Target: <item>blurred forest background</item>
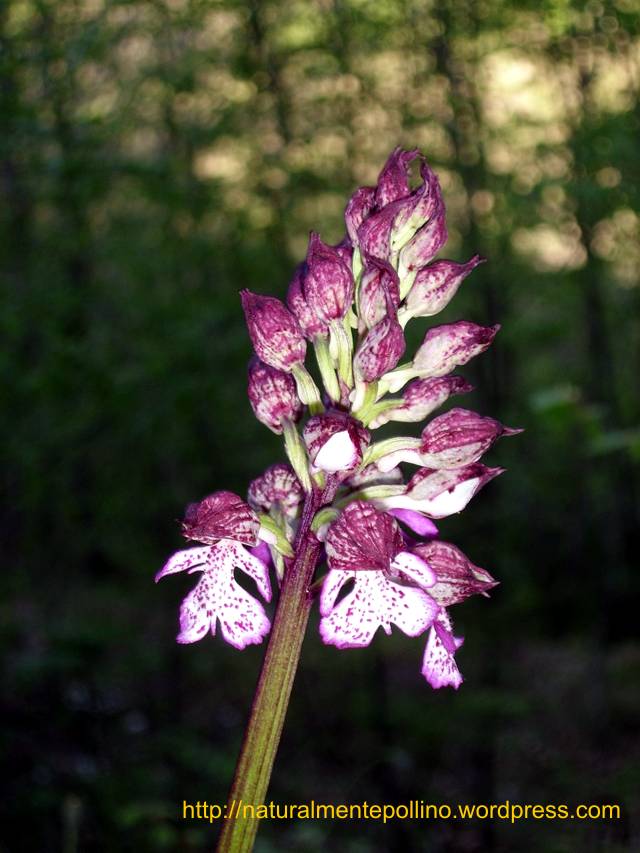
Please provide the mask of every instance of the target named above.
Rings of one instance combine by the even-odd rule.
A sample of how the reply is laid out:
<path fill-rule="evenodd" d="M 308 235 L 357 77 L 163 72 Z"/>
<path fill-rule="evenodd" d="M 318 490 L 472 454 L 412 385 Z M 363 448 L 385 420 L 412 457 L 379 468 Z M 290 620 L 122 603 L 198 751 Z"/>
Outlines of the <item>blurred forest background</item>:
<path fill-rule="evenodd" d="M 640 673 L 638 548 L 640 305 L 640 3 L 636 0 L 279 0 L 6 0 L 0 8 L 1 376 L 3 392 L 2 643 L 0 849 L 4 851 L 198 851 L 212 848 L 211 828 L 180 820 L 182 800 L 224 802 L 264 648 L 237 652 L 214 638 L 186 648 L 175 645 L 178 602 L 193 582 L 185 577 L 154 588 L 152 575 L 181 543 L 178 524 L 185 504 L 221 487 L 244 493 L 251 478 L 282 455 L 279 440 L 253 419 L 245 394 L 245 367 L 250 351 L 237 293 L 242 286 L 282 296 L 312 227 L 333 243 L 343 236 L 343 205 L 356 186 L 373 181 L 393 146 L 421 147 L 442 178 L 451 237 L 443 255 L 463 261 L 476 251 L 490 258 L 466 283 L 445 317 L 504 324 L 492 350 L 463 372 L 479 386 L 468 405 L 527 432 L 493 449 L 489 462 L 510 469 L 459 516 L 445 521 L 442 533 L 502 581 L 489 600 L 470 601 L 453 612 L 466 642 L 458 657 L 466 682 L 459 691 L 432 691 L 419 675 L 421 643 L 396 635 L 358 653 L 325 648 L 311 625 L 270 793 L 279 802 L 440 802 L 620 803 L 622 820 L 594 822 L 262 823 L 257 851 L 640 851 Z"/>

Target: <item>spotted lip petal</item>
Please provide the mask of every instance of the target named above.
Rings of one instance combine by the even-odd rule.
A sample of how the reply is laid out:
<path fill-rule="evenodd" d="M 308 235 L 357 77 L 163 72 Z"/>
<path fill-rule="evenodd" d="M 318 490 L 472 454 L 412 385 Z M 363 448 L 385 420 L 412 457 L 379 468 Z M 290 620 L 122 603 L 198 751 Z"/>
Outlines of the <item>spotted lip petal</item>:
<path fill-rule="evenodd" d="M 323 585 L 320 601 L 320 610 L 322 617 L 320 624 L 320 633 L 324 642 L 342 649 L 363 647 L 369 645 L 376 631 L 381 627 L 389 635 L 393 624 L 410 637 L 418 636 L 432 624 L 438 609 L 434 600 L 423 590 L 393 582 L 382 571 L 358 572 L 331 570 L 327 575 Z M 335 601 L 343 585 L 352 578 L 354 582 L 353 589 L 335 606 Z"/>
<path fill-rule="evenodd" d="M 295 382 L 291 375 L 261 362 L 258 358 L 254 357 L 250 362 L 248 372 L 248 396 L 253 411 L 257 419 L 276 434 L 281 434 L 283 430 L 283 425 L 287 420 L 296 421 L 301 417 L 303 407 L 298 397 Z"/>
<path fill-rule="evenodd" d="M 439 540 L 434 540 L 427 543 L 419 544 L 413 548 L 413 553 L 418 555 L 428 563 L 435 572 L 437 582 L 429 589 L 430 594 L 440 605 L 447 607 L 461 602 L 474 594 L 485 594 L 499 583 L 487 571 L 473 564 L 460 549 L 449 543 Z"/>
<path fill-rule="evenodd" d="M 177 638 L 178 643 L 191 643 L 203 638 L 210 631 L 215 635 L 216 621 L 220 623 L 223 639 L 240 650 L 250 644 L 261 642 L 270 629 L 270 623 L 262 605 L 236 582 L 234 574 L 235 569 L 240 569 L 252 578 L 259 592 L 266 601 L 271 601 L 271 592 L 268 568 L 265 563 L 238 543 L 230 540 L 221 540 L 207 547 L 189 549 L 175 553 L 156 576 L 156 581 L 167 575 L 185 571 L 189 573 L 201 571 L 202 575 L 194 589 L 185 597 L 180 610 L 180 632 Z"/>
<path fill-rule="evenodd" d="M 484 417 L 465 409 L 456 407 L 432 420 L 422 432 L 422 444 L 420 448 L 420 462 L 427 468 L 457 468 L 469 465 L 477 461 L 492 445 L 498 437 L 516 434 L 521 430 L 514 430 L 489 417 Z"/>
<path fill-rule="evenodd" d="M 396 522 L 388 513 L 377 511 L 369 502 L 355 501 L 346 507 L 338 518 L 329 528 L 325 543 L 329 569 L 349 572 L 370 571 L 374 570 L 387 571 L 393 559 L 404 547 L 403 538 Z"/>
<path fill-rule="evenodd" d="M 265 470 L 262 475 L 251 482 L 248 492 L 249 503 L 255 510 L 268 512 L 274 507 L 280 510 L 289 517 L 293 517 L 297 514 L 298 509 L 304 498 L 304 492 L 301 485 L 292 468 L 288 465 L 281 463 L 276 463 Z"/>
<path fill-rule="evenodd" d="M 183 534 L 186 538 L 211 545 L 221 539 L 229 539 L 252 546 L 256 544 L 260 525 L 257 516 L 250 506 L 237 495 L 228 491 L 218 491 L 197 503 L 190 504 L 187 508 L 182 526 Z"/>
<path fill-rule="evenodd" d="M 458 366 L 465 364 L 474 357 L 485 351 L 491 344 L 500 327 L 498 324 L 491 327 L 485 327 L 466 321 L 459 321 L 454 323 L 437 326 L 428 331 L 413 360 L 413 367 L 424 377 L 438 377 L 446 375 Z"/>
<path fill-rule="evenodd" d="M 324 243 L 316 232 L 311 232 L 306 260 L 303 290 L 309 308 L 322 320 L 327 323 L 344 317 L 352 302 L 354 285 L 351 270 L 344 262 L 339 251 L 335 248 Z"/>
<path fill-rule="evenodd" d="M 441 611 L 430 630 L 423 658 L 422 673 L 430 685 L 436 689 L 447 686 L 451 686 L 457 689 L 464 680 L 455 661 L 455 653 L 463 642 L 463 638 L 455 637 L 452 632 L 451 622 L 445 611 Z"/>
<path fill-rule="evenodd" d="M 165 576 L 183 572 L 191 573 L 204 570 L 209 556 L 210 546 L 192 548 L 175 552 L 160 570 L 156 574 L 154 579 L 156 583 L 160 581 Z"/>
<path fill-rule="evenodd" d="M 242 290 L 240 295 L 250 337 L 256 353 L 261 360 L 272 367 L 290 373 L 294 366 L 304 361 L 306 350 L 306 342 L 296 319 L 279 299 L 255 294 L 248 290 Z"/>

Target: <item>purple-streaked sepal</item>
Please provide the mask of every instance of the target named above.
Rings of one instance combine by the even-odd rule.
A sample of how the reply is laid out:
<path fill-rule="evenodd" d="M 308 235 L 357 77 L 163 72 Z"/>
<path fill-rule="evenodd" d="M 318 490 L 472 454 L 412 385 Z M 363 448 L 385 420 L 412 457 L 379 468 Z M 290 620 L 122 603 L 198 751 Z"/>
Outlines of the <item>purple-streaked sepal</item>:
<path fill-rule="evenodd" d="M 501 468 L 490 468 L 480 463 L 476 463 L 463 468 L 436 470 L 421 468 L 410 480 L 402 494 L 374 499 L 375 505 L 385 509 L 400 508 L 414 509 L 434 519 L 443 518 L 462 511 L 481 488 L 505 470 Z"/>
<path fill-rule="evenodd" d="M 407 197 L 394 203 L 397 207 L 395 214 L 392 232 L 390 236 L 390 248 L 394 254 L 398 252 L 417 236 L 422 230 L 422 235 L 418 242 L 424 244 L 424 236 L 434 231 L 434 221 L 438 219 L 438 226 L 436 230 L 444 228 L 444 237 L 446 241 L 446 227 L 444 223 L 444 216 L 445 210 L 439 180 L 424 158 L 421 158 L 420 172 L 423 183 L 418 187 Z"/>
<path fill-rule="evenodd" d="M 418 545 L 413 548 L 413 553 L 417 554 L 431 566 L 436 576 L 436 582 L 429 590 L 429 594 L 441 605 L 445 607 L 460 603 L 470 596 L 477 594 L 485 595 L 499 583 L 484 569 L 473 564 L 460 549 L 449 543 L 439 540 L 435 540 Z"/>
<path fill-rule="evenodd" d="M 255 294 L 248 290 L 241 290 L 241 298 L 250 337 L 257 355 L 265 363 L 279 370 L 290 373 L 295 365 L 304 362 L 306 350 L 306 342 L 297 320 L 281 301 L 276 298 Z"/>
<path fill-rule="evenodd" d="M 397 146 L 392 152 L 379 175 L 375 195 L 376 208 L 380 209 L 390 203 L 409 195 L 411 191 L 408 178 L 408 165 L 420 155 L 418 149 L 406 151 Z"/>
<path fill-rule="evenodd" d="M 429 632 L 428 638 L 424 654 L 421 672 L 431 686 L 436 689 L 452 685 L 456 690 L 462 682 L 463 678 L 455 661 L 455 653 L 463 643 L 463 638 L 454 636 L 452 632 L 452 624 L 445 610 L 441 610 Z"/>
<path fill-rule="evenodd" d="M 304 492 L 300 483 L 293 470 L 289 465 L 282 463 L 276 463 L 267 468 L 260 476 L 252 481 L 248 490 L 248 499 L 251 506 L 257 511 L 269 512 L 273 507 L 289 518 L 295 517 L 304 498 Z"/>
<path fill-rule="evenodd" d="M 399 262 L 399 276 L 402 281 L 408 275 L 413 276 L 420 268 L 430 263 L 446 242 L 448 236 L 444 203 L 440 201 L 429 220 L 421 227 L 400 253 Z"/>
<path fill-rule="evenodd" d="M 443 404 L 450 396 L 470 392 L 474 387 L 461 376 L 446 376 L 415 380 L 408 385 L 395 406 L 383 410 L 371 420 L 370 426 L 375 429 L 390 421 L 405 422 L 418 422 L 422 421 Z"/>
<path fill-rule="evenodd" d="M 364 270 L 358 291 L 358 314 L 361 329 L 370 329 L 386 316 L 389 309 L 389 302 L 393 305 L 394 309 L 398 307 L 400 301 L 399 290 L 399 280 L 396 272 L 390 264 L 373 258 L 366 258 Z"/>
<path fill-rule="evenodd" d="M 403 550 L 404 542 L 397 522 L 385 512 L 378 511 L 369 502 L 354 501 L 345 508 L 338 518 L 329 528 L 325 543 L 328 564 L 330 569 L 348 572 L 373 571 L 387 571 L 391 563 L 398 553 Z"/>
<path fill-rule="evenodd" d="M 422 444 L 419 452 L 421 464 L 428 468 L 457 468 L 470 465 L 478 460 L 488 450 L 498 437 L 518 434 L 521 430 L 506 427 L 496 420 L 465 409 L 456 407 L 432 420 L 422 432 Z"/>
<path fill-rule="evenodd" d="M 347 474 L 356 470 L 361 463 L 364 452 L 369 444 L 369 432 L 355 419 L 342 412 L 330 412 L 312 417 L 305 426 L 303 436 L 312 464 L 318 469 L 332 473 L 343 472 Z"/>
<path fill-rule="evenodd" d="M 389 261 L 391 250 L 391 235 L 394 221 L 402 206 L 402 200 L 387 204 L 383 209 L 368 216 L 362 223 L 358 229 L 357 236 L 358 243 L 362 254 L 385 262 Z"/>
<path fill-rule="evenodd" d="M 299 265 L 289 286 L 286 301 L 289 309 L 296 319 L 303 333 L 308 340 L 313 341 L 317 336 L 326 337 L 328 333 L 328 324 L 309 306 L 304 293 L 303 284 L 306 268 L 304 263 Z"/>
<path fill-rule="evenodd" d="M 432 316 L 442 311 L 454 296 L 465 277 L 474 269 L 486 259 L 476 255 L 466 263 L 462 264 L 447 260 L 441 260 L 420 269 L 406 298 L 403 307 L 404 312 L 411 317 L 425 317 Z"/>
<path fill-rule="evenodd" d="M 297 394 L 296 383 L 291 375 L 262 362 L 255 356 L 249 363 L 248 376 L 248 396 L 253 411 L 257 419 L 275 433 L 280 435 L 283 431 L 283 426 L 286 421 L 297 421 L 302 413 L 303 407 Z"/>
<path fill-rule="evenodd" d="M 261 603 L 241 587 L 235 580 L 235 570 L 240 569 L 252 578 L 259 592 L 266 601 L 271 601 L 271 592 L 268 568 L 263 562 L 237 542 L 221 540 L 208 547 L 190 549 L 175 553 L 156 577 L 156 582 L 166 575 L 184 571 L 189 572 L 202 571 L 202 575 L 196 586 L 185 598 L 180 609 L 180 632 L 177 638 L 178 643 L 185 644 L 196 642 L 210 632 L 215 635 L 218 622 L 224 640 L 239 650 L 251 644 L 260 643 L 270 630 L 270 623 Z"/>
<path fill-rule="evenodd" d="M 466 364 L 469 360 L 483 352 L 490 346 L 500 327 L 499 325 L 486 327 L 467 321 L 459 321 L 431 328 L 427 333 L 413 360 L 413 369 L 423 377 L 442 377 L 460 365 Z"/>
<path fill-rule="evenodd" d="M 355 572 L 332 569 L 325 578 L 320 598 L 320 633 L 324 642 L 342 649 L 367 647 L 380 626 L 389 636 L 393 623 L 407 635 L 413 637 L 420 635 L 432 624 L 438 609 L 436 602 L 422 589 L 391 580 L 386 573 L 381 571 Z M 353 589 L 336 604 L 335 603 L 342 588 L 350 579 L 354 582 Z"/>
<path fill-rule="evenodd" d="M 308 306 L 320 319 L 327 323 L 342 319 L 350 307 L 353 297 L 353 278 L 351 270 L 343 260 L 339 250 L 324 243 L 316 232 L 311 232 L 305 265 L 303 290 Z"/>
<path fill-rule="evenodd" d="M 347 266 L 350 271 L 352 268 L 354 251 L 352 242 L 347 234 L 339 243 L 332 247 L 336 252 L 346 266 Z"/>
<path fill-rule="evenodd" d="M 353 244 L 358 246 L 358 230 L 363 222 L 369 215 L 373 209 L 375 198 L 375 187 L 360 187 L 352 196 L 347 205 L 345 212 L 345 222 L 348 234 Z"/>
<path fill-rule="evenodd" d="M 353 362 L 354 374 L 357 379 L 366 382 L 373 382 L 392 369 L 397 365 L 405 350 L 406 346 L 403 330 L 397 320 L 395 309 L 387 296 L 387 313 L 368 333 L 356 352 Z"/>
<path fill-rule="evenodd" d="M 260 525 L 257 516 L 250 506 L 237 495 L 228 491 L 218 491 L 199 502 L 190 504 L 187 508 L 182 526 L 182 531 L 185 538 L 211 545 L 221 539 L 227 539 L 252 546 L 256 544 Z"/>

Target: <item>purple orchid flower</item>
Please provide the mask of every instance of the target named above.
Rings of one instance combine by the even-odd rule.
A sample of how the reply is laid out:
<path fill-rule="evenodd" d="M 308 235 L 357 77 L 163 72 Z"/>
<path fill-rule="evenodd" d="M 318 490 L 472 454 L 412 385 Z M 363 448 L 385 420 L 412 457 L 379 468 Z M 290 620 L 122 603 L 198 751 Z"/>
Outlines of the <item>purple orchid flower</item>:
<path fill-rule="evenodd" d="M 243 546 L 257 544 L 260 533 L 260 522 L 254 511 L 238 496 L 230 492 L 217 492 L 197 504 L 188 505 L 182 530 L 186 538 L 205 543 L 205 547 L 198 547 L 176 552 L 156 575 L 156 582 L 167 575 L 185 571 L 190 574 L 197 571 L 203 572 L 197 585 L 185 598 L 180 609 L 180 632 L 176 640 L 181 644 L 193 643 L 203 638 L 209 631 L 215 635 L 218 621 L 223 639 L 240 650 L 250 644 L 260 643 L 269 631 L 270 623 L 262 605 L 236 582 L 234 575 L 235 569 L 241 569 L 254 580 L 261 595 L 268 602 L 272 598 L 267 565 Z"/>
<path fill-rule="evenodd" d="M 392 622 L 410 637 L 418 636 L 431 625 L 438 609 L 437 604 L 424 590 L 435 582 L 435 573 L 420 557 L 403 550 L 404 541 L 395 520 L 386 513 L 376 511 L 369 503 L 357 501 L 349 505 L 329 529 L 325 544 L 329 569 L 323 585 L 320 602 L 321 621 L 320 630 L 323 641 L 343 649 L 368 646 L 379 626 L 390 635 Z M 336 605 L 337 597 L 346 582 L 354 579 L 354 588 Z"/>

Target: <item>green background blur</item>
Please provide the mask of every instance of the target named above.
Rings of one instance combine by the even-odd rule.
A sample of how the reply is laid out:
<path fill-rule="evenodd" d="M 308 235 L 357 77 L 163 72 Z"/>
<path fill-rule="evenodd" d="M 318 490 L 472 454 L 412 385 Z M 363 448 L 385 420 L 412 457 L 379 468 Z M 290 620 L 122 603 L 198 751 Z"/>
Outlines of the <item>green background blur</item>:
<path fill-rule="evenodd" d="M 444 318 L 504 324 L 492 350 L 462 371 L 480 388 L 462 403 L 527 431 L 495 447 L 486 461 L 509 468 L 462 515 L 443 521 L 442 533 L 503 582 L 490 598 L 455 608 L 456 627 L 467 639 L 458 656 L 466 681 L 459 691 L 431 691 L 419 674 L 422 643 L 397 634 L 358 652 L 322 647 L 313 616 L 270 792 L 277 802 L 424 802 L 620 803 L 621 820 L 594 822 L 263 822 L 258 851 L 640 851 L 640 646 L 638 639 L 638 509 L 640 318 L 640 3 L 636 0 L 578 2 L 323 0 L 242 3 L 224 0 L 6 0 L 0 8 L 0 205 L 3 539 L 1 646 L 1 851 L 198 851 L 211 849 L 214 829 L 180 819 L 182 801 L 223 802 L 264 648 L 238 652 L 211 638 L 189 647 L 176 646 L 177 608 L 194 579 L 176 577 L 154 588 L 152 575 L 181 543 L 178 522 L 185 504 L 221 487 L 244 494 L 248 482 L 282 454 L 279 440 L 254 420 L 244 393 L 250 349 L 237 294 L 242 286 L 282 297 L 312 227 L 333 243 L 343 236 L 342 209 L 354 187 L 372 182 L 393 146 L 421 147 L 442 178 L 451 237 L 444 255 L 462 261 L 477 251 L 490 259 L 469 278 Z M 417 344 L 427 325 L 416 320 L 412 342 Z"/>

